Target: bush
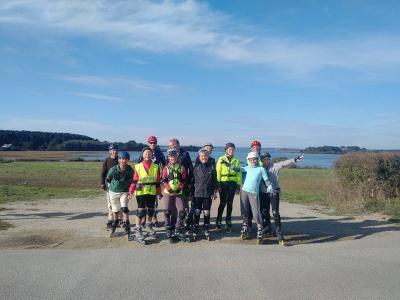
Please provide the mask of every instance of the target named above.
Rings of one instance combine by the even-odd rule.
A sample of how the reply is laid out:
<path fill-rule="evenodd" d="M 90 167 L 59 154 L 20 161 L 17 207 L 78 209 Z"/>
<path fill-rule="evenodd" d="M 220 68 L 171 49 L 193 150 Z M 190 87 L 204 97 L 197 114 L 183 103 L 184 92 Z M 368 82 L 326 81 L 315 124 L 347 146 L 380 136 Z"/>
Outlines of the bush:
<path fill-rule="evenodd" d="M 390 199 L 400 196 L 400 153 L 381 153 L 353 153 L 342 156 L 335 164 L 335 169 L 338 176 L 341 187 L 361 196 L 364 200 L 379 199 Z"/>

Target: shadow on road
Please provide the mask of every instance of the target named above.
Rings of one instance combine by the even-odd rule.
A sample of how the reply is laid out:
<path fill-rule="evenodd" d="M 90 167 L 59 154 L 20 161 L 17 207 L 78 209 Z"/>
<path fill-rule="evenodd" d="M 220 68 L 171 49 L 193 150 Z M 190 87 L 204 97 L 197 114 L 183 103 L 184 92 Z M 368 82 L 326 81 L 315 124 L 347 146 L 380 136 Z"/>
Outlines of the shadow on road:
<path fill-rule="evenodd" d="M 299 244 L 325 243 L 346 240 L 354 240 L 363 238 L 372 235 L 385 232 L 400 231 L 400 225 L 384 220 L 362 220 L 352 217 L 334 218 L 320 218 L 312 217 L 287 218 L 283 218 L 282 225 L 287 246 L 293 246 Z M 231 234 L 224 230 L 219 231 L 213 230 L 211 232 L 213 240 L 220 240 L 230 236 L 239 238 L 241 227 L 241 217 L 233 217 L 233 229 Z M 254 223 L 251 235 L 250 240 L 242 242 L 254 243 L 256 232 Z M 267 238 L 264 244 L 277 243 L 276 238 Z"/>

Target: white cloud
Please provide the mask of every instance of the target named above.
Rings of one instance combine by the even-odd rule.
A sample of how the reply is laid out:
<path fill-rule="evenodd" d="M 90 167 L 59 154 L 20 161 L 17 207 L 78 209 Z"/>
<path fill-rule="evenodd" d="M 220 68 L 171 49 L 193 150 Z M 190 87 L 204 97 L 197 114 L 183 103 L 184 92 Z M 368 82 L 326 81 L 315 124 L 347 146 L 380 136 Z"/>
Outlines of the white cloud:
<path fill-rule="evenodd" d="M 99 94 L 90 93 L 80 92 L 70 92 L 69 94 L 73 96 L 81 97 L 86 98 L 102 101 L 116 103 L 114 102 L 119 102 L 123 101 L 123 99 L 119 97 L 105 95 Z"/>
<path fill-rule="evenodd" d="M 165 84 L 148 81 L 140 79 L 135 79 L 119 77 L 104 77 L 81 74 L 76 75 L 50 75 L 56 79 L 65 81 L 72 82 L 84 85 L 104 87 L 111 87 L 117 89 L 124 89 L 132 91 L 151 92 L 166 92 L 175 91 L 177 88 L 177 86 L 170 84 Z"/>
<path fill-rule="evenodd" d="M 158 53 L 172 53 L 193 52 L 207 55 L 221 61 L 237 63 L 263 65 L 288 75 L 299 77 L 330 68 L 336 68 L 361 72 L 398 69 L 400 65 L 400 38 L 396 36 L 383 36 L 379 35 L 357 36 L 343 40 L 325 40 L 313 41 L 264 35 L 257 33 L 253 36 L 248 34 L 249 30 L 246 25 L 246 33 L 229 15 L 214 11 L 205 2 L 187 1 L 108 1 L 102 0 L 82 1 L 18 0 L 0 3 L 0 23 L 16 25 L 27 24 L 31 27 L 39 27 L 51 32 L 59 32 L 105 39 L 114 44 L 129 48 L 140 49 Z"/>

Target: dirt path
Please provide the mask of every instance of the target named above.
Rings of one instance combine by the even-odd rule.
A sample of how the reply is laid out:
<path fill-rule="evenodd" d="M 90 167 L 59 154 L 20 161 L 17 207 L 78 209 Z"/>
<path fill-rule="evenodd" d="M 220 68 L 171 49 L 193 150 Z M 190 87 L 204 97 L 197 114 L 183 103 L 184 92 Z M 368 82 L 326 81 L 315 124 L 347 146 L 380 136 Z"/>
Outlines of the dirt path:
<path fill-rule="evenodd" d="M 14 225 L 11 229 L 0 231 L 0 249 L 60 248 L 69 249 L 93 248 L 140 247 L 137 243 L 127 241 L 126 236 L 110 239 L 105 228 L 106 215 L 104 211 L 105 205 L 105 197 L 84 199 L 59 199 L 30 202 L 16 202 L 3 205 L 0 211 L 0 219 Z M 399 225 L 390 223 L 382 215 L 370 215 L 356 218 L 350 217 L 332 216 L 310 206 L 282 203 L 281 208 L 281 213 L 288 246 L 310 243 L 321 243 L 353 239 L 359 239 L 371 235 L 400 230 Z M 233 221 L 234 225 L 233 232 L 229 234 L 225 232 L 217 233 L 213 228 L 211 232 L 213 242 L 220 243 L 243 243 L 254 244 L 255 240 L 242 241 L 238 238 L 240 230 L 239 200 L 237 196 L 235 200 Z M 160 226 L 157 233 L 157 238 L 149 240 L 150 247 L 171 247 L 168 241 L 164 240 L 164 229 Z M 212 216 L 216 216 L 216 210 L 219 199 L 213 203 Z M 275 239 L 266 240 L 265 245 L 276 244 Z M 186 246 L 193 247 L 199 243 L 209 243 L 203 240 Z M 135 209 L 133 201 L 129 204 L 131 211 Z M 173 247 L 181 247 L 183 244 L 174 244 Z M 163 220 L 161 212 L 159 220 Z M 132 224 L 135 217 L 131 217 Z"/>

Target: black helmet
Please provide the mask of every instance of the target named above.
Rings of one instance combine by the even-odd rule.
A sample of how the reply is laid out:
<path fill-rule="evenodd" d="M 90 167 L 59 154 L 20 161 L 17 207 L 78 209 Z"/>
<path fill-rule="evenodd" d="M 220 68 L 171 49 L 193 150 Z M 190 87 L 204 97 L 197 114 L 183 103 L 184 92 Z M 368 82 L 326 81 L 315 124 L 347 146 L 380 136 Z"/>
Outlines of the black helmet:
<path fill-rule="evenodd" d="M 118 145 L 113 143 L 109 145 L 109 150 L 114 150 L 112 149 L 118 150 Z"/>
<path fill-rule="evenodd" d="M 152 149 L 150 147 L 146 146 L 142 149 L 142 153 L 143 153 L 147 150 L 150 150 L 152 153 Z"/>
<path fill-rule="evenodd" d="M 267 152 L 266 152 L 262 154 L 261 154 L 260 158 L 263 159 L 267 157 L 267 158 L 271 159 L 271 154 Z"/>
<path fill-rule="evenodd" d="M 229 142 L 230 143 L 226 143 L 225 150 L 225 151 L 229 148 L 234 148 L 235 150 L 235 145 L 234 144 Z"/>

